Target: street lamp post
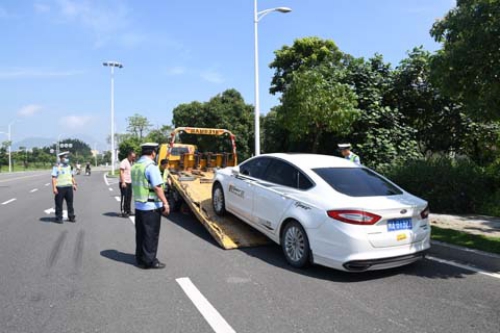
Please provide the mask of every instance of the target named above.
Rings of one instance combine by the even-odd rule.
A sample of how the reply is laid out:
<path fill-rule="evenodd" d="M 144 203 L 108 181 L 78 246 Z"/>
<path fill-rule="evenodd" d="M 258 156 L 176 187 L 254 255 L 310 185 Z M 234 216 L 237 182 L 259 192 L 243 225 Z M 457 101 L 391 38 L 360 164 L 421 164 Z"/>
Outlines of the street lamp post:
<path fill-rule="evenodd" d="M 254 50 L 255 72 L 255 123 L 254 128 L 255 136 L 255 156 L 260 155 L 260 111 L 259 88 L 259 72 L 258 49 L 258 22 L 266 15 L 272 12 L 276 12 L 287 13 L 291 11 L 291 9 L 287 7 L 279 7 L 263 10 L 259 12 L 258 9 L 257 0 L 254 0 Z"/>
<path fill-rule="evenodd" d="M 112 174 L 114 174 L 115 170 L 115 157 L 114 136 L 114 69 L 115 67 L 119 68 L 123 68 L 123 65 L 121 63 L 114 61 L 107 61 L 109 62 L 104 62 L 103 65 L 111 68 L 111 158 Z"/>

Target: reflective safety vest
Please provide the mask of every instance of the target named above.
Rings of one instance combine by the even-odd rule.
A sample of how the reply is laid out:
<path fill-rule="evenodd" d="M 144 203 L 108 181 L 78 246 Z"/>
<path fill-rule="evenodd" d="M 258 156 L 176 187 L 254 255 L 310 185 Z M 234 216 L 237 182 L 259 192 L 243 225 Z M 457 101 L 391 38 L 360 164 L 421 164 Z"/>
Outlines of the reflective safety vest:
<path fill-rule="evenodd" d="M 57 187 L 61 187 L 72 186 L 73 182 L 72 181 L 72 177 L 71 166 L 69 165 L 65 166 L 61 164 L 59 165 L 58 166 L 58 173 L 56 185 Z"/>
<path fill-rule="evenodd" d="M 138 162 L 134 164 L 131 170 L 132 186 L 133 196 L 135 201 L 143 203 L 148 202 L 158 202 L 160 201 L 155 192 L 153 188 L 146 177 L 146 168 L 150 165 L 154 163 L 152 160 L 146 160 L 148 161 Z"/>
<path fill-rule="evenodd" d="M 348 157 L 348 159 L 352 162 L 356 161 L 354 160 L 359 156 L 355 154 L 351 152 L 351 153 Z"/>

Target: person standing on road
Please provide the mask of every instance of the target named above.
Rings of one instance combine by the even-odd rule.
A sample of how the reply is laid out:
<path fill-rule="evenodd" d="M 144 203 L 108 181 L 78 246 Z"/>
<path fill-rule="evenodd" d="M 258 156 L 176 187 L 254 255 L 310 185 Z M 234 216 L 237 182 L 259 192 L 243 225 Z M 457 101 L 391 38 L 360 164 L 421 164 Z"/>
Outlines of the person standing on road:
<path fill-rule="evenodd" d="M 171 186 L 171 181 L 169 176 L 170 172 L 168 168 L 169 160 L 167 159 L 162 159 L 160 163 L 160 173 L 161 173 L 164 184 L 164 192 L 168 202 L 169 199 L 169 195 Z"/>
<path fill-rule="evenodd" d="M 352 152 L 351 149 L 352 148 L 350 143 L 341 143 L 343 144 L 338 144 L 338 147 L 341 153 L 344 157 L 346 159 L 359 165 L 361 165 L 360 158 L 360 157 Z"/>
<path fill-rule="evenodd" d="M 132 163 L 135 161 L 136 155 L 134 151 L 130 151 L 125 159 L 122 160 L 120 164 L 120 177 L 119 184 L 121 195 L 121 213 L 122 217 L 127 217 L 131 215 L 131 208 L 132 190 L 131 167 Z"/>
<path fill-rule="evenodd" d="M 141 158 L 133 166 L 131 170 L 132 185 L 135 208 L 136 252 L 135 252 L 137 264 L 140 268 L 147 269 L 160 269 L 165 268 L 165 264 L 161 263 L 156 257 L 157 253 L 161 221 L 161 215 L 167 216 L 170 211 L 169 206 L 164 194 L 162 177 L 158 168 L 155 163 L 158 147 L 158 143 L 146 143 L 141 146 Z"/>
<path fill-rule="evenodd" d="M 76 222 L 76 218 L 73 205 L 73 193 L 77 188 L 77 184 L 74 177 L 73 171 L 68 159 L 69 152 L 66 151 L 59 154 L 60 162 L 53 167 L 52 174 L 52 186 L 55 197 L 55 207 L 56 223 L 63 223 L 63 201 L 66 200 L 68 212 L 68 217 L 70 222 Z"/>

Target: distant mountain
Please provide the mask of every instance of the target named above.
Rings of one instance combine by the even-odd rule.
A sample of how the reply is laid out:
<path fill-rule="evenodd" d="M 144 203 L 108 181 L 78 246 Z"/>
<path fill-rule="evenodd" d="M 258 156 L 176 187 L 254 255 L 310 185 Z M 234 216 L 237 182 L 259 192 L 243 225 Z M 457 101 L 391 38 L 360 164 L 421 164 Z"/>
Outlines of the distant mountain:
<path fill-rule="evenodd" d="M 26 138 L 20 141 L 12 143 L 12 150 L 15 151 L 19 149 L 19 147 L 25 147 L 29 149 L 34 148 L 41 148 L 50 146 L 55 144 L 55 143 L 57 139 L 46 138 L 40 137 L 29 137 L 31 138 Z"/>
<path fill-rule="evenodd" d="M 29 137 L 31 138 L 26 138 L 20 141 L 14 142 L 12 144 L 12 150 L 15 151 L 19 149 L 19 147 L 25 147 L 29 149 L 34 148 L 41 148 L 55 145 L 57 138 L 35 137 Z M 108 144 L 104 142 L 99 141 L 87 135 L 83 134 L 77 134 L 66 137 L 62 137 L 61 140 L 69 138 L 74 139 L 78 139 L 89 145 L 92 150 L 97 145 L 97 149 L 101 151 L 109 149 Z"/>

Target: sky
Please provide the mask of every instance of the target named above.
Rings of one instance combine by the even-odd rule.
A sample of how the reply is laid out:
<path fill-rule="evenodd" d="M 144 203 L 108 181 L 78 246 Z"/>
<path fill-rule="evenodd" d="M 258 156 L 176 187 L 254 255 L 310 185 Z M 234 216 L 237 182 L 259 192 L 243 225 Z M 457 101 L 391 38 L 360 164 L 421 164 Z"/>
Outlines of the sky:
<path fill-rule="evenodd" d="M 8 124 L 12 122 L 11 135 L 14 143 L 30 137 L 51 138 L 79 138 L 101 151 L 109 149 L 106 139 L 111 132 L 111 68 L 102 66 L 104 61 L 119 61 L 124 67 L 115 71 L 114 81 L 115 119 L 115 132 L 126 132 L 127 118 L 137 113 L 148 118 L 155 128 L 172 124 L 172 110 L 180 104 L 195 101 L 204 102 L 227 89 L 238 89 L 247 104 L 254 104 L 254 49 L 253 0 L 0 0 L 0 38 L 2 45 L 0 56 L 0 142 L 7 140 Z M 413 47 L 422 45 L 426 50 L 435 51 L 441 47 L 428 34 L 432 24 L 455 6 L 455 0 L 258 0 L 259 11 L 280 6 L 290 7 L 292 11 L 286 14 L 272 12 L 258 22 L 259 48 L 260 102 L 263 115 L 280 101 L 268 92 L 273 72 L 268 66 L 273 60 L 275 51 L 299 38 L 313 36 L 333 40 L 341 51 L 357 57 L 369 58 L 378 52 L 395 68 Z"/>

